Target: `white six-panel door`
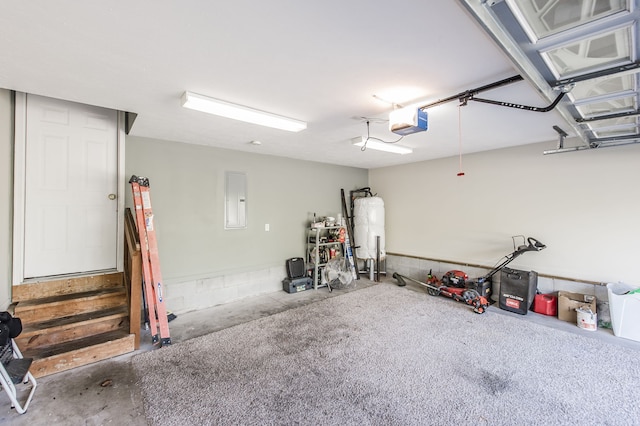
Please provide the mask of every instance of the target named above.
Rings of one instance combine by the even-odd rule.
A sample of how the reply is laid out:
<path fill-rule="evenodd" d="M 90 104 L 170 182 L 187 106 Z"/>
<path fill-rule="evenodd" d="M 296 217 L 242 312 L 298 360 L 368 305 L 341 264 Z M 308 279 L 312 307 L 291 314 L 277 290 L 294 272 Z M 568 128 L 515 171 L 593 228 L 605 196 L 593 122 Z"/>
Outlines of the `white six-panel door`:
<path fill-rule="evenodd" d="M 26 106 L 25 149 L 24 234 L 24 279 L 28 278 L 112 269 L 117 266 L 118 192 L 118 144 L 117 111 L 32 95 L 27 95 Z"/>

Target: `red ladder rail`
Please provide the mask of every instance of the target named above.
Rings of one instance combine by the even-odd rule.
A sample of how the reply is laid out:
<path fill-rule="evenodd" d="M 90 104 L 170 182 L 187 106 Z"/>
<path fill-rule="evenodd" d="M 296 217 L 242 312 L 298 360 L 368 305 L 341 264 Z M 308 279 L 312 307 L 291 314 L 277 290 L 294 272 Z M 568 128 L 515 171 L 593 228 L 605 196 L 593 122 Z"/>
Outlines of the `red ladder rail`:
<path fill-rule="evenodd" d="M 162 278 L 154 222 L 154 217 L 151 203 L 149 187 L 149 179 L 133 175 L 130 180 L 132 187 L 136 217 L 141 244 L 141 252 L 145 290 L 147 300 L 149 319 L 152 336 L 152 341 L 155 345 L 160 340 L 162 346 L 170 345 L 171 341 L 166 307 L 164 301 Z M 158 338 L 158 329 L 160 338 Z"/>

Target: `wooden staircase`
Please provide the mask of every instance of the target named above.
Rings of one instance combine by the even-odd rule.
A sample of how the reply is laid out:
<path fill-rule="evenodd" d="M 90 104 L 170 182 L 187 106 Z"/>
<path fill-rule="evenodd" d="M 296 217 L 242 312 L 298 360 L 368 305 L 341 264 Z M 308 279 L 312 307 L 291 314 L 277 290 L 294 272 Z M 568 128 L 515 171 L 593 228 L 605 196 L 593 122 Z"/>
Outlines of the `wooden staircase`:
<path fill-rule="evenodd" d="M 14 316 L 22 319 L 23 331 L 15 340 L 23 355 L 34 359 L 30 371 L 37 378 L 74 368 L 133 351 L 139 348 L 141 309 L 140 254 L 135 229 L 130 227 L 132 218 L 129 211 L 125 221 L 125 272 L 73 277 L 14 285 L 12 296 Z"/>
<path fill-rule="evenodd" d="M 102 275 L 41 282 L 14 286 L 13 301 L 17 303 L 14 309 L 14 315 L 22 320 L 24 330 L 15 340 L 25 357 L 34 358 L 30 371 L 36 377 L 41 377 L 129 352 L 135 351 L 135 335 L 129 332 L 129 312 L 127 291 L 124 285 L 122 272 Z"/>

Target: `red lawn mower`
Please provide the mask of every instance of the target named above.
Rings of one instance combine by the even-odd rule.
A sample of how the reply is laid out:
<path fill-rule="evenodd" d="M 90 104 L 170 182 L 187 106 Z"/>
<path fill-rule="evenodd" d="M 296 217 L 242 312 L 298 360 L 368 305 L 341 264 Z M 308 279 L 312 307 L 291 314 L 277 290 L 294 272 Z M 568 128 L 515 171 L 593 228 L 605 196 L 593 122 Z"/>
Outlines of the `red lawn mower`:
<path fill-rule="evenodd" d="M 406 280 L 410 281 L 426 287 L 429 295 L 436 296 L 441 295 L 467 304 L 473 307 L 473 311 L 480 314 L 484 313 L 490 304 L 487 298 L 491 292 L 492 277 L 517 257 L 526 252 L 533 251 L 539 251 L 547 247 L 543 243 L 531 237 L 526 239 L 526 245 L 524 236 L 516 236 L 522 238 L 523 244 L 515 248 L 515 237 L 512 237 L 514 242 L 514 251 L 505 256 L 504 260 L 485 275 L 474 280 L 470 280 L 467 274 L 459 270 L 451 270 L 444 274 L 440 281 L 430 271 L 427 277 L 426 283 L 395 273 L 392 276 L 397 280 L 399 286 L 406 286 Z"/>

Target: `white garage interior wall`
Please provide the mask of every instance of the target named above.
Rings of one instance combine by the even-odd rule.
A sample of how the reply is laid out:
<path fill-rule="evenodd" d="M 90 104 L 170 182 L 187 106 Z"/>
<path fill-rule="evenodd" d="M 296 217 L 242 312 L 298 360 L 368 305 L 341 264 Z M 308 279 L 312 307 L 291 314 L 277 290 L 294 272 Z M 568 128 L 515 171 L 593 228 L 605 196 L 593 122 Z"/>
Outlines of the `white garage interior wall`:
<path fill-rule="evenodd" d="M 0 89 L 0 228 L 3 232 L 0 232 L 0 280 L 4 285 L 0 284 L 0 310 L 5 310 L 11 302 L 12 260 L 12 234 L 13 224 L 12 220 L 13 204 L 13 145 L 14 123 L 13 98 L 11 91 Z"/>
<path fill-rule="evenodd" d="M 341 210 L 340 189 L 350 190 L 367 186 L 368 170 L 208 147 L 189 144 L 134 137 L 126 137 L 126 177 L 133 175 L 149 177 L 167 305 L 174 313 L 208 307 L 253 295 L 282 290 L 282 279 L 286 277 L 285 259 L 305 256 L 306 231 L 314 215 L 336 217 Z M 224 195 L 225 175 L 227 171 L 247 173 L 247 227 L 242 229 L 224 229 Z M 125 202 L 131 207 L 131 193 Z"/>
<path fill-rule="evenodd" d="M 543 251 L 526 253 L 514 260 L 509 266 L 518 269 L 538 271 L 546 291 L 557 290 L 564 285 L 566 290 L 586 290 L 585 286 L 571 285 L 572 281 L 598 284 L 621 281 L 638 285 L 640 281 L 639 261 L 640 205 L 637 189 L 640 178 L 640 147 L 636 145 L 543 156 L 543 151 L 554 148 L 554 143 L 543 143 L 466 155 L 462 159 L 463 176 L 457 176 L 460 159 L 456 157 L 370 170 L 371 189 L 386 201 L 386 251 L 400 257 L 449 261 L 463 265 L 468 264 L 492 267 L 513 250 L 511 236 L 522 235 L 534 237 L 548 246 Z M 390 255 L 390 261 L 399 272 L 417 267 Z M 433 262 L 422 262 L 422 273 L 426 275 Z M 544 284 L 545 277 L 555 278 L 556 284 Z M 600 296 L 607 293 L 603 287 L 594 291 Z"/>
<path fill-rule="evenodd" d="M 431 267 L 439 274 L 451 269 L 463 269 L 472 276 L 480 276 L 513 250 L 511 235 L 533 236 L 548 246 L 539 253 L 525 253 L 509 266 L 538 272 L 541 291 L 563 290 L 588 292 L 606 298 L 606 290 L 601 284 L 620 281 L 636 286 L 640 285 L 639 257 L 640 199 L 635 188 L 640 181 L 639 145 L 633 145 L 544 156 L 542 151 L 555 148 L 556 141 L 466 155 L 461 159 L 465 176 L 460 177 L 457 157 L 368 170 L 265 155 L 150 139 L 126 137 L 126 177 L 135 174 L 150 177 L 168 307 L 176 313 L 207 307 L 252 295 L 281 290 L 285 259 L 304 255 L 305 230 L 314 215 L 336 217 L 341 210 L 339 192 L 369 186 L 385 203 L 385 245 L 389 270 L 425 276 Z M 0 309 L 6 309 L 11 299 L 13 100 L 11 91 L 0 89 L 0 199 L 4 200 L 0 209 L 0 273 L 7 284 L 0 286 Z M 227 170 L 247 173 L 248 229 L 224 230 L 224 174 Z M 127 206 L 131 207 L 130 191 L 125 191 Z"/>

